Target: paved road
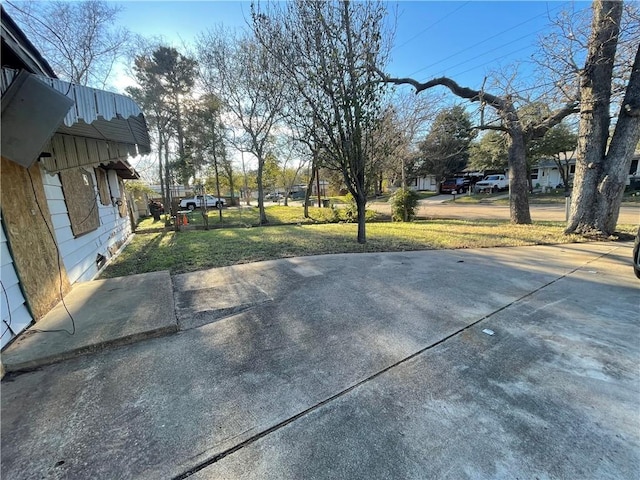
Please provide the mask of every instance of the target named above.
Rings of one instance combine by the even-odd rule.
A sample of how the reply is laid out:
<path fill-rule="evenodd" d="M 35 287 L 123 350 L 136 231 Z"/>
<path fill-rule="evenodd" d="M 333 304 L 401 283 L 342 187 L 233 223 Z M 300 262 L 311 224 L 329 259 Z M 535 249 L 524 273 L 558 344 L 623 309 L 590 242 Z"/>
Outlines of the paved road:
<path fill-rule="evenodd" d="M 434 218 L 479 219 L 510 219 L 509 207 L 505 205 L 481 204 L 447 203 L 442 203 L 442 201 L 450 200 L 450 196 L 441 196 L 443 195 L 420 201 L 417 213 L 419 217 Z M 561 205 L 538 205 L 534 204 L 529 207 L 533 221 L 565 221 L 565 207 Z M 640 204 L 622 206 L 618 223 L 623 224 L 640 224 Z M 368 208 L 390 215 L 391 211 L 388 203 L 372 202 Z"/>
<path fill-rule="evenodd" d="M 174 276 L 174 299 L 181 332 L 60 363 L 4 380 L 2 385 L 1 478 L 114 479 L 488 479 L 540 478 L 623 479 L 640 478 L 640 324 L 637 317 L 640 286 L 630 267 L 631 243 L 594 243 L 553 246 L 319 256 L 268 261 Z M 108 296 L 121 292 L 110 283 Z"/>

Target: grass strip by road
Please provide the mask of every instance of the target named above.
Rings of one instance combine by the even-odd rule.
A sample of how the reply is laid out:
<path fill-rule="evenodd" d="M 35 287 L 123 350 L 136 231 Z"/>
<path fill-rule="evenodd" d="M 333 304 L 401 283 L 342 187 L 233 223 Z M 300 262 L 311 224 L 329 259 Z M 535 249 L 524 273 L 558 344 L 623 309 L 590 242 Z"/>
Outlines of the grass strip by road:
<path fill-rule="evenodd" d="M 111 262 L 103 272 L 100 279 L 154 271 L 167 270 L 174 274 L 230 265 L 298 256 L 342 253 L 387 252 L 440 249 L 476 248 L 586 242 L 586 238 L 576 235 L 563 235 L 564 222 L 537 222 L 531 225 L 513 225 L 506 221 L 494 220 L 433 220 L 407 223 L 380 222 L 367 224 L 367 243 L 363 245 L 356 243 L 357 225 L 350 223 L 304 225 L 282 225 L 278 226 L 187 231 L 183 232 L 167 231 L 137 234 L 123 252 Z M 630 236 L 637 230 L 637 226 L 621 225 L 618 230 Z"/>

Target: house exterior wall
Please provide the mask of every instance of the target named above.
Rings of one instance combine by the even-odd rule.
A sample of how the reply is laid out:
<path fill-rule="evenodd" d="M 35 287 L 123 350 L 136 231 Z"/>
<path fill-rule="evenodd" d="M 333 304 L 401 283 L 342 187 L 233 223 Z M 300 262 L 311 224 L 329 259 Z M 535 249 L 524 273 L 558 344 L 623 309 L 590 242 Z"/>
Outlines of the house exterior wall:
<path fill-rule="evenodd" d="M 532 183 L 534 187 L 538 184 L 542 187 L 555 188 L 562 183 L 562 180 L 559 171 L 556 167 L 545 167 L 541 168 L 534 168 L 532 175 Z"/>
<path fill-rule="evenodd" d="M 19 333 L 25 329 L 30 325 L 33 319 L 27 307 L 23 293 L 20 287 L 19 281 L 5 234 L 4 228 L 0 228 L 0 276 L 2 284 L 2 299 L 0 303 L 1 308 L 2 324 L 0 332 L 0 349 L 6 345 Z"/>
<path fill-rule="evenodd" d="M 415 178 L 409 181 L 408 188 L 415 190 L 422 191 L 438 191 L 438 184 L 434 175 L 427 175 L 429 176 L 419 177 Z"/>
<path fill-rule="evenodd" d="M 52 175 L 42 172 L 46 198 L 51 212 L 51 217 L 58 246 L 70 283 L 74 283 L 92 280 L 97 275 L 99 268 L 97 261 L 98 253 L 108 259 L 114 255 L 131 234 L 131 224 L 128 216 L 120 217 L 118 206 L 113 203 L 103 206 L 99 199 L 95 171 L 91 172 L 96 190 L 94 204 L 87 207 L 98 209 L 100 224 L 97 229 L 74 238 L 60 180 L 58 174 Z M 109 181 L 109 189 L 118 188 L 118 190 L 110 192 L 112 198 L 120 198 L 122 194 L 119 189 L 118 183 Z M 112 170 L 108 173 L 116 175 Z"/>

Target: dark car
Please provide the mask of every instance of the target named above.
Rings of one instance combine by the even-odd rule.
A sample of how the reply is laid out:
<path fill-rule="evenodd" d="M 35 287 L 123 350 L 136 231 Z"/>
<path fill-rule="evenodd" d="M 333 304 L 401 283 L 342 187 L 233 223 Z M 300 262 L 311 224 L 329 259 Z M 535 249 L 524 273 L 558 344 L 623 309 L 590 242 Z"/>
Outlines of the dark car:
<path fill-rule="evenodd" d="M 454 192 L 459 194 L 466 192 L 469 188 L 470 183 L 468 179 L 462 178 L 456 177 L 458 178 L 448 178 L 441 184 L 440 193 L 452 193 Z"/>
<path fill-rule="evenodd" d="M 633 251 L 633 262 L 634 272 L 637 278 L 640 278 L 640 226 L 638 232 L 635 239 Z"/>

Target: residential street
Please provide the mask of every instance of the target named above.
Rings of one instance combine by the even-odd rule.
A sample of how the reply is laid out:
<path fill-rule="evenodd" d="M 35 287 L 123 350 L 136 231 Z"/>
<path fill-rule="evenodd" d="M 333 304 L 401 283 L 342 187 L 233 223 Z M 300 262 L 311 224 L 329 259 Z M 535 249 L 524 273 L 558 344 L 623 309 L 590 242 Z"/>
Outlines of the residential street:
<path fill-rule="evenodd" d="M 627 479 L 640 477 L 640 328 L 639 324 L 640 282 L 631 269 L 631 243 L 602 243 L 467 250 L 317 256 L 269 261 L 179 275 L 172 278 L 178 332 L 74 358 L 26 373 L 8 375 L 2 382 L 2 478 L 272 479 L 439 479 L 534 478 Z M 127 294 L 110 282 L 104 284 L 114 296 Z M 99 309 L 100 295 L 94 295 L 94 309 Z"/>
<path fill-rule="evenodd" d="M 483 204 L 447 203 L 441 203 L 451 199 L 451 195 L 440 195 L 420 201 L 416 214 L 421 217 L 432 218 L 479 219 L 501 219 L 508 220 L 510 215 L 508 205 Z M 565 206 L 561 204 L 531 204 L 530 211 L 533 221 L 565 221 Z M 640 224 L 640 204 L 627 203 L 621 207 L 618 224 Z M 374 202 L 369 203 L 368 208 L 388 214 L 392 213 L 388 202 Z"/>

